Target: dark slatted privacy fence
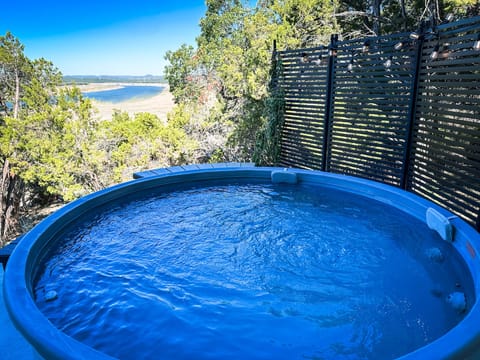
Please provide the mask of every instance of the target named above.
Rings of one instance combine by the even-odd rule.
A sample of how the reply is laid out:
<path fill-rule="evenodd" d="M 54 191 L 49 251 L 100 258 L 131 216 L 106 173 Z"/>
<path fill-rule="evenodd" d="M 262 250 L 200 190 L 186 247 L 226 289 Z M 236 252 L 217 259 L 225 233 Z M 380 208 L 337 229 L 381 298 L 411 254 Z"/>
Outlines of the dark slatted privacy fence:
<path fill-rule="evenodd" d="M 301 162 L 302 167 L 315 168 L 322 168 L 322 148 L 324 141 L 324 121 L 328 82 L 328 51 L 324 48 L 304 49 L 300 51 L 281 51 L 281 65 L 284 73 L 278 84 L 283 87 L 284 93 L 285 120 L 282 135 L 282 161 L 285 166 L 295 166 Z"/>
<path fill-rule="evenodd" d="M 480 214 L 480 16 L 432 27 L 423 25 L 417 35 L 405 33 L 350 41 L 338 41 L 334 35 L 328 47 L 281 51 L 275 54 L 282 71 L 275 83 L 285 91 L 285 109 L 282 133 L 280 165 L 343 173 L 375 180 L 404 188 L 442 205 L 479 228 Z"/>
<path fill-rule="evenodd" d="M 445 206 L 473 223 L 479 214 L 480 192 L 480 46 L 477 50 L 474 45 L 479 38 L 480 20 L 477 18 L 439 26 L 438 37 L 434 37 L 424 42 L 420 60 L 421 65 L 418 77 L 418 89 L 408 182 L 408 189 Z"/>
<path fill-rule="evenodd" d="M 329 171 L 349 174 L 368 178 L 399 186 L 402 180 L 408 122 L 408 112 L 412 90 L 412 81 L 414 72 L 412 60 L 414 49 L 403 52 L 395 51 L 395 45 L 409 34 L 401 34 L 386 37 L 344 42 L 338 44 L 334 77 L 334 103 L 332 120 L 330 124 L 330 142 L 327 167 Z"/>

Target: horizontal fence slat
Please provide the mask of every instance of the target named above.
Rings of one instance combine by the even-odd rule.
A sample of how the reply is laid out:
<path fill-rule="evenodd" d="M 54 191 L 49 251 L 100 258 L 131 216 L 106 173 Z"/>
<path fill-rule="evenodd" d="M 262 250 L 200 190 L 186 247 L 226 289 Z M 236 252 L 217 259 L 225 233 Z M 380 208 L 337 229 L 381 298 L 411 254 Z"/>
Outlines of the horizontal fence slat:
<path fill-rule="evenodd" d="M 279 165 L 309 169 L 323 169 L 333 172 L 353 175 L 405 188 L 449 209 L 473 225 L 480 213 L 480 52 L 472 47 L 480 35 L 480 16 L 438 25 L 435 38 L 427 34 L 423 42 L 411 42 L 408 33 L 396 34 L 368 38 L 370 45 L 365 53 L 362 49 L 366 39 L 335 41 L 329 46 L 336 49 L 336 56 L 329 56 L 327 46 L 279 51 L 276 55 L 282 70 L 274 83 L 284 91 L 284 114 Z M 429 58 L 438 44 L 439 53 L 435 60 Z M 399 50 L 395 50 L 395 46 L 401 40 L 405 45 Z"/>

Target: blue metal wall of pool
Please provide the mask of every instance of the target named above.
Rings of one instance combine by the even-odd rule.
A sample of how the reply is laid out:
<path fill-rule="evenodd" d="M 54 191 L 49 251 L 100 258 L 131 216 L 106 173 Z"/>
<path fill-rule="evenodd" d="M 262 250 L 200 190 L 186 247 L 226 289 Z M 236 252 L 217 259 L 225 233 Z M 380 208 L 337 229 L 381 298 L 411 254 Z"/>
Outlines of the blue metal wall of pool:
<path fill-rule="evenodd" d="M 393 187 L 362 179 L 307 170 L 239 167 L 195 170 L 146 178 L 118 185 L 75 201 L 49 217 L 27 234 L 12 254 L 5 275 L 4 292 L 7 308 L 17 328 L 45 359 L 176 358 L 240 358 L 425 359 L 475 359 L 480 355 L 479 262 L 480 235 L 461 219 L 426 200 Z"/>

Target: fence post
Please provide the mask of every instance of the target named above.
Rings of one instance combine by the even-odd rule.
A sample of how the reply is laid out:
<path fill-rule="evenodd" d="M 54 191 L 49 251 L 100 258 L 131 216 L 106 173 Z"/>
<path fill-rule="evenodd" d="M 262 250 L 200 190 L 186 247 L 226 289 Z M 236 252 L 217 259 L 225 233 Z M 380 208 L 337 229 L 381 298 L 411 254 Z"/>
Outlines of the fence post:
<path fill-rule="evenodd" d="M 276 74 L 277 64 L 277 42 L 275 38 L 273 41 L 273 46 L 271 60 L 271 76 L 269 86 L 269 90 L 271 90 L 274 85 L 278 83 L 278 80 L 275 75 Z"/>
<path fill-rule="evenodd" d="M 330 130 L 332 119 L 333 111 L 333 93 L 333 85 L 335 62 L 337 47 L 338 35 L 334 33 L 331 37 L 330 43 L 328 49 L 328 58 L 327 79 L 326 98 L 324 120 L 324 130 L 323 134 L 322 155 L 322 171 L 328 171 L 327 165 L 330 143 L 329 139 L 330 135 Z"/>
<path fill-rule="evenodd" d="M 405 141 L 405 146 L 403 160 L 403 170 L 400 183 L 400 187 L 407 190 L 408 186 L 408 179 L 410 172 L 410 167 L 413 136 L 413 130 L 415 122 L 417 101 L 418 97 L 419 75 L 421 68 L 423 44 L 424 43 L 425 23 L 422 22 L 419 29 L 419 36 L 417 40 L 417 46 L 414 59 L 413 60 L 414 64 L 413 69 L 414 69 L 412 82 L 411 95 L 409 103 L 407 130 Z"/>

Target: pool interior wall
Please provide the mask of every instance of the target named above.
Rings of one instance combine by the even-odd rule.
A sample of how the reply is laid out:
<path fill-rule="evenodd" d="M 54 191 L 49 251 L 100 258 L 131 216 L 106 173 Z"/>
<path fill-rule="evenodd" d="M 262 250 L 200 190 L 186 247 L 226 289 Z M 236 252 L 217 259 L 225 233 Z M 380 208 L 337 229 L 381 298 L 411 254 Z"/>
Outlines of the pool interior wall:
<path fill-rule="evenodd" d="M 41 359 L 40 355 L 33 348 L 25 339 L 22 335 L 15 327 L 11 320 L 6 308 L 3 295 L 3 291 L 0 291 L 0 322 L 1 326 L 0 337 L 0 356 L 2 360 L 28 360 Z M 2 265 L 0 265 L 0 288 L 3 288 L 4 269 Z"/>
<path fill-rule="evenodd" d="M 38 310 L 32 298 L 32 278 L 35 273 L 35 267 L 51 239 L 71 222 L 87 212 L 116 198 L 161 186 L 189 182 L 199 182 L 220 179 L 244 179 L 264 181 L 272 178 L 272 171 L 287 171 L 294 174 L 299 182 L 330 187 L 372 198 L 400 209 L 425 222 L 427 208 L 433 208 L 450 221 L 454 229 L 454 246 L 464 259 L 473 277 L 475 295 L 477 299 L 480 293 L 478 276 L 480 268 L 478 256 L 480 242 L 479 235 L 475 230 L 456 216 L 424 199 L 390 186 L 348 176 L 323 173 L 315 171 L 272 168 L 215 168 L 207 170 L 192 170 L 177 174 L 161 175 L 118 185 L 75 201 L 48 218 L 29 233 L 13 253 L 5 275 L 4 293 L 7 308 L 16 326 L 41 355 L 49 359 L 57 359 L 74 356 L 78 358 L 110 358 L 84 345 L 56 330 Z M 480 341 L 479 337 L 480 311 L 476 300 L 465 319 L 445 335 L 428 345 L 402 357 L 402 359 L 453 358 L 459 359 L 478 358 Z"/>

